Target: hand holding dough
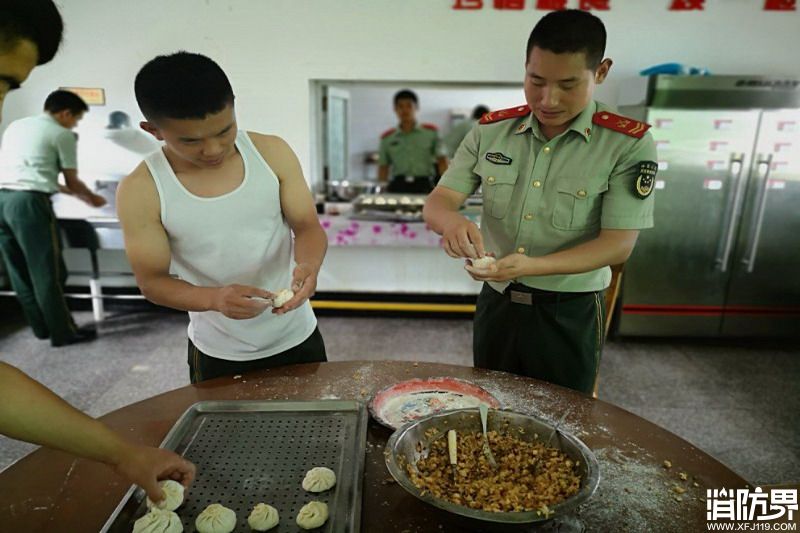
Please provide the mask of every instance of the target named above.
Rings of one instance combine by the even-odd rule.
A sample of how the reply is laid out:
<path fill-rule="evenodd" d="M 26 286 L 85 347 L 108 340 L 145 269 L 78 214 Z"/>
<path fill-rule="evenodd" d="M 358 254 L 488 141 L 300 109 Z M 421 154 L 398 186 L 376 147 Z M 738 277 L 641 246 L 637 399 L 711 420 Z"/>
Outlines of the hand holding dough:
<path fill-rule="evenodd" d="M 327 503 L 312 501 L 301 508 L 296 519 L 297 524 L 302 528 L 307 530 L 319 527 L 325 523 L 329 516 Z"/>
<path fill-rule="evenodd" d="M 154 508 L 149 512 L 134 522 L 133 533 L 183 533 L 183 527 L 180 519 L 177 514 L 171 511 Z"/>
<path fill-rule="evenodd" d="M 221 505 L 216 503 L 208 506 L 197 518 L 195 523 L 198 533 L 231 533 L 234 529 L 236 525 L 236 516 L 234 511 Z"/>
<path fill-rule="evenodd" d="M 266 531 L 276 526 L 279 522 L 279 515 L 277 509 L 264 503 L 259 503 L 254 508 L 248 518 L 248 523 L 252 530 L 261 532 Z"/>
<path fill-rule="evenodd" d="M 496 262 L 496 258 L 492 256 L 487 255 L 477 259 L 470 260 L 473 267 L 478 270 L 490 270 Z"/>
<path fill-rule="evenodd" d="M 283 306 L 283 305 L 294 297 L 294 292 L 289 289 L 282 289 L 277 293 L 273 299 L 273 308 L 279 308 Z"/>
<path fill-rule="evenodd" d="M 335 485 L 336 481 L 335 473 L 331 469 L 324 467 L 315 467 L 307 472 L 302 483 L 302 488 L 307 491 L 317 493 L 326 491 Z"/>
<path fill-rule="evenodd" d="M 149 509 L 155 508 L 168 510 L 169 511 L 174 511 L 182 505 L 184 498 L 184 486 L 176 481 L 172 480 L 167 480 L 165 481 L 161 481 L 159 484 L 165 495 L 164 499 L 156 503 L 152 502 L 148 497 L 146 504 Z"/>

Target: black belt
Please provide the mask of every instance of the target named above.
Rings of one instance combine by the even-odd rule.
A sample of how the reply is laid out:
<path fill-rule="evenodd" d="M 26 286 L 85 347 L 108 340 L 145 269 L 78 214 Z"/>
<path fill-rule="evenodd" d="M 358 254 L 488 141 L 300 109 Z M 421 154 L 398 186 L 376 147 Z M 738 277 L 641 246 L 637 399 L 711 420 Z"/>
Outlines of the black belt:
<path fill-rule="evenodd" d="M 575 298 L 584 297 L 588 295 L 595 294 L 595 291 L 585 292 L 564 292 L 550 291 L 529 287 L 525 285 L 517 283 L 512 283 L 505 289 L 504 294 L 509 298 L 511 302 L 524 305 L 533 305 L 539 303 L 546 303 L 570 300 Z"/>
<path fill-rule="evenodd" d="M 429 176 L 394 176 L 390 181 L 387 187 L 387 192 L 428 194 L 432 191 L 434 184 L 433 179 Z"/>

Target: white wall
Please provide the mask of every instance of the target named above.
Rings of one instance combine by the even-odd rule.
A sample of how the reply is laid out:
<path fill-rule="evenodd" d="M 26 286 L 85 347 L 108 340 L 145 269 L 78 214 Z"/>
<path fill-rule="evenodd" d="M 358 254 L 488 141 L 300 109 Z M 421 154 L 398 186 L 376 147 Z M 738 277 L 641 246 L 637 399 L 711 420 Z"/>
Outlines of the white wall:
<path fill-rule="evenodd" d="M 7 98 L 4 123 L 39 111 L 46 94 L 59 85 L 105 87 L 109 105 L 92 111 L 81 128 L 101 128 L 109 111 L 119 108 L 138 118 L 131 84 L 139 67 L 155 55 L 184 49 L 205 53 L 217 60 L 231 77 L 237 96 L 238 113 L 242 127 L 281 135 L 295 148 L 307 173 L 311 167 L 310 79 L 354 80 L 480 82 L 516 82 L 521 81 L 525 42 L 533 25 L 545 13 L 528 8 L 524 11 L 495 11 L 490 0 L 482 11 L 453 11 L 451 0 L 59 0 L 67 26 L 66 43 L 56 60 L 34 72 L 24 89 Z M 598 95 L 613 105 L 618 84 L 644 67 L 672 60 L 707 67 L 716 73 L 781 74 L 798 72 L 797 52 L 800 48 L 800 12 L 762 12 L 763 0 L 708 0 L 705 12 L 668 12 L 669 0 L 612 0 L 613 11 L 599 12 L 610 34 L 608 52 L 616 61 L 611 78 Z"/>

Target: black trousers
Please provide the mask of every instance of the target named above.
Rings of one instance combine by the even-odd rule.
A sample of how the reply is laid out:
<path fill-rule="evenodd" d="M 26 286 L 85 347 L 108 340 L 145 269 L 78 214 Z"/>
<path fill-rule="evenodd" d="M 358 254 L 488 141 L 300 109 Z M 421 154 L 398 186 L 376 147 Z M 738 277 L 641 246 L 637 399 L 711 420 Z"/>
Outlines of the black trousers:
<path fill-rule="evenodd" d="M 475 367 L 509 372 L 539 379 L 587 393 L 592 393 L 599 368 L 604 336 L 604 306 L 602 292 L 574 293 L 560 293 L 537 290 L 513 283 L 502 295 L 485 283 L 478 299 L 474 325 L 473 350 Z M 511 297 L 511 291 L 516 291 L 514 302 Z"/>
<path fill-rule="evenodd" d="M 324 342 L 319 329 L 315 328 L 314 332 L 304 341 L 295 347 L 275 355 L 251 361 L 238 362 L 215 358 L 202 352 L 188 339 L 188 361 L 191 383 L 196 383 L 224 376 L 242 374 L 256 370 L 301 363 L 327 362 L 326 352 Z"/>

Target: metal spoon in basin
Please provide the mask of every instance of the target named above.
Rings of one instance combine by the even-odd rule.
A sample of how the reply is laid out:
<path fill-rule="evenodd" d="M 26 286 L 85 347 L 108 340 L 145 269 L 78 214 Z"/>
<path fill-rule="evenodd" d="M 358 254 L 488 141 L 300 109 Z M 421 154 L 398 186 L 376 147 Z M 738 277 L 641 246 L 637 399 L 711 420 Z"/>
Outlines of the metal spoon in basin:
<path fill-rule="evenodd" d="M 497 464 L 490 449 L 487 434 L 487 428 L 488 408 L 484 403 L 479 404 L 479 409 L 483 434 L 483 452 L 493 469 L 497 469 Z"/>

